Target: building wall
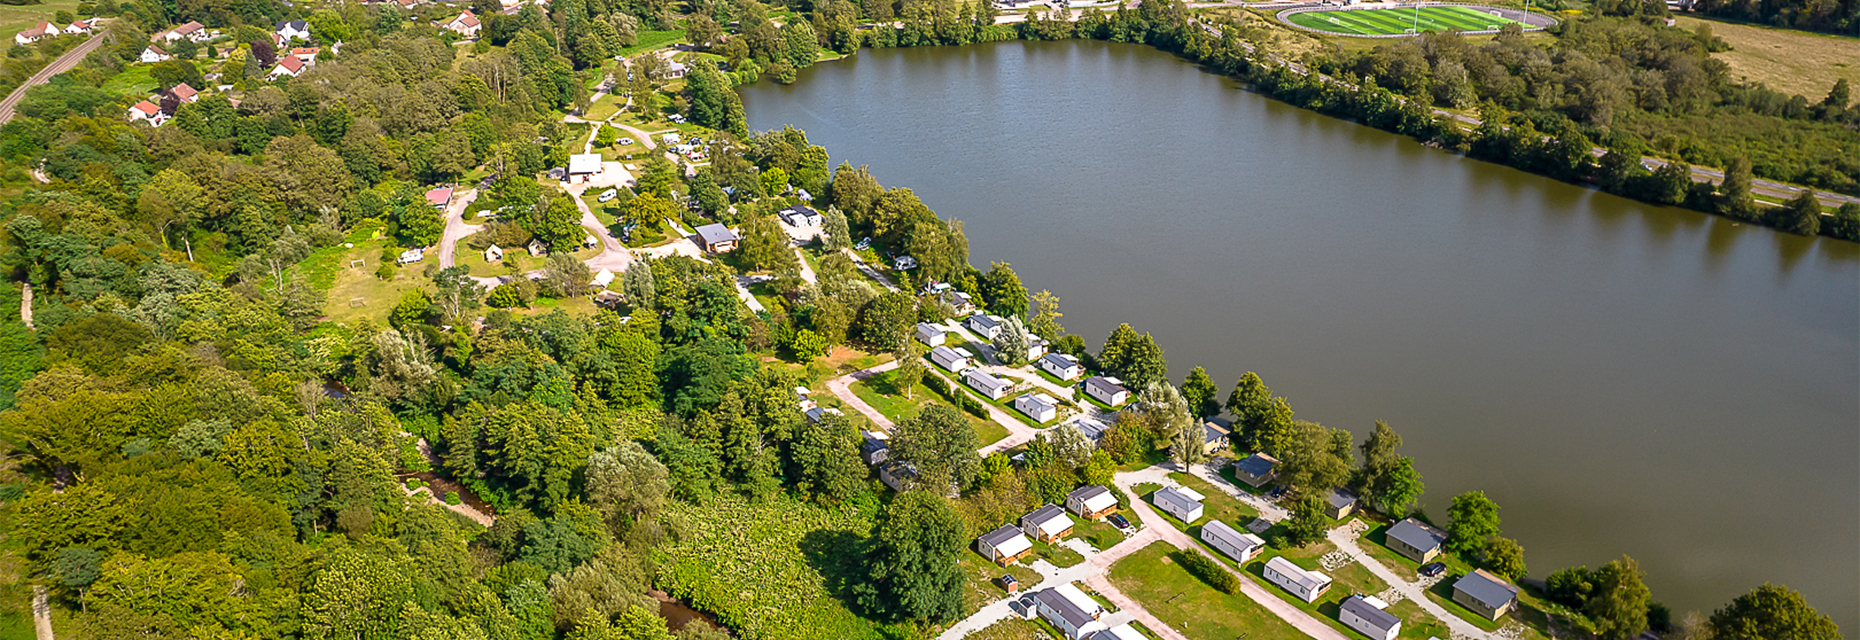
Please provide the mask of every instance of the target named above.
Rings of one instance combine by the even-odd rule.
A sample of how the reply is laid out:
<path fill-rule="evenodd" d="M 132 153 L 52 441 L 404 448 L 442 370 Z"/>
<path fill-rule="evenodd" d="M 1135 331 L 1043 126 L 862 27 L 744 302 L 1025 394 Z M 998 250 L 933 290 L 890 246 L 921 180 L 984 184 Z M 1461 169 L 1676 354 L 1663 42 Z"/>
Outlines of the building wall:
<path fill-rule="evenodd" d="M 1454 601 L 1459 603 L 1471 610 L 1493 620 L 1503 615 L 1510 607 L 1510 602 L 1496 610 L 1473 598 L 1460 589 L 1455 588 L 1453 594 Z"/>

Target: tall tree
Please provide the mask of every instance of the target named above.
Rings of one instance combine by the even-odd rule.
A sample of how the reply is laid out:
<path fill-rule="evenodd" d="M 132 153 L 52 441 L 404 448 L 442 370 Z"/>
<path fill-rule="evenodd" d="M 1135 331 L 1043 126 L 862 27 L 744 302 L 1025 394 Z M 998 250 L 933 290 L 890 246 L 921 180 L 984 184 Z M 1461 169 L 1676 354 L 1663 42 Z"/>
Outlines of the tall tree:
<path fill-rule="evenodd" d="M 1524 548 L 1514 540 L 1502 537 L 1493 537 L 1486 543 L 1483 554 L 1483 566 L 1494 574 L 1504 577 L 1515 582 L 1524 578 L 1527 574 L 1527 568 L 1524 559 Z"/>
<path fill-rule="evenodd" d="M 799 259 L 790 246 L 789 237 L 771 215 L 752 216 L 744 228 L 742 241 L 738 251 L 746 262 L 759 270 L 784 271 L 799 271 Z"/>
<path fill-rule="evenodd" d="M 1228 413 L 1234 416 L 1241 445 L 1253 451 L 1259 450 L 1258 436 L 1261 421 L 1271 406 L 1272 394 L 1256 373 L 1248 371 L 1235 385 L 1224 405 Z"/>
<path fill-rule="evenodd" d="M 1777 228 L 1786 232 L 1807 236 L 1814 236 L 1819 232 L 1822 215 L 1819 201 L 1813 189 L 1805 189 L 1800 195 L 1792 199 L 1780 207 L 1773 210 L 1774 223 Z"/>
<path fill-rule="evenodd" d="M 1837 626 L 1829 617 L 1818 612 L 1795 590 L 1785 586 L 1765 583 L 1713 613 L 1708 622 L 1712 640 L 1838 640 L 1841 636 Z"/>
<path fill-rule="evenodd" d="M 1202 426 L 1190 413 L 1187 402 L 1176 388 L 1166 382 L 1156 382 L 1145 388 L 1139 393 L 1136 410 L 1148 425 L 1152 433 L 1170 443 L 1172 455 L 1184 468 L 1207 461 Z"/>
<path fill-rule="evenodd" d="M 824 215 L 823 238 L 824 246 L 830 251 L 840 251 L 852 246 L 847 218 L 844 212 L 836 206 L 829 206 Z"/>
<path fill-rule="evenodd" d="M 1637 561 L 1625 556 L 1602 566 L 1589 576 L 1593 588 L 1583 608 L 1595 627 L 1598 635 L 1611 640 L 1623 640 L 1637 636 L 1648 628 L 1647 614 L 1651 591 L 1645 586 Z"/>
<path fill-rule="evenodd" d="M 1751 193 L 1752 177 L 1752 164 L 1747 158 L 1741 156 L 1732 160 L 1725 170 L 1724 177 L 1719 189 L 1720 195 L 1720 212 L 1725 215 L 1744 220 L 1754 219 L 1756 206 Z"/>
<path fill-rule="evenodd" d="M 1064 315 L 1059 311 L 1059 297 L 1046 290 L 1042 290 L 1031 295 L 1031 306 L 1027 323 L 1028 329 L 1034 334 L 1050 341 L 1057 342 L 1066 331 L 1057 320 Z"/>
<path fill-rule="evenodd" d="M 867 470 L 860 457 L 861 436 L 855 423 L 847 416 L 828 413 L 819 422 L 802 425 L 790 446 L 792 459 L 796 468 L 796 488 L 801 494 L 825 505 L 837 505 L 851 499 L 864 490 Z"/>
<path fill-rule="evenodd" d="M 991 313 L 1005 317 L 1023 315 L 1029 306 L 1027 292 L 1020 279 L 1008 263 L 995 262 L 983 276 L 980 283 L 982 296 L 987 308 Z"/>
<path fill-rule="evenodd" d="M 892 379 L 896 388 L 903 393 L 906 398 L 912 398 L 916 387 L 920 384 L 928 371 L 914 341 L 910 341 L 892 355 L 899 364 L 892 375 Z"/>
<path fill-rule="evenodd" d="M 947 499 L 935 492 L 911 491 L 901 495 L 885 508 L 866 562 L 868 580 L 854 587 L 863 608 L 886 617 L 908 619 L 931 625 L 953 621 L 961 616 L 964 586 L 967 581 L 958 563 L 968 544 L 963 521 Z"/>
<path fill-rule="evenodd" d="M 1444 546 L 1449 550 L 1461 553 L 1470 553 L 1482 548 L 1488 539 L 1500 534 L 1500 521 L 1497 505 L 1480 491 L 1469 491 L 1453 498 L 1448 514 L 1452 521 L 1449 527 L 1449 537 Z"/>
<path fill-rule="evenodd" d="M 924 407 L 917 415 L 898 421 L 891 443 L 892 457 L 913 464 L 919 472 L 917 488 L 941 495 L 949 488 L 966 489 L 971 485 L 981 466 L 975 434 L 964 416 L 952 407 L 937 402 Z"/>
<path fill-rule="evenodd" d="M 998 357 L 1006 366 L 1017 367 L 1028 364 L 1032 338 L 1017 316 L 1008 316 L 1001 324 L 1000 330 L 992 343 Z"/>
<path fill-rule="evenodd" d="M 1303 495 L 1325 495 L 1329 489 L 1345 484 L 1350 475 L 1351 437 L 1347 431 L 1332 429 L 1308 421 L 1296 421 L 1293 426 L 1289 438 L 1277 454 L 1281 461 L 1278 470 L 1279 482 Z"/>
<path fill-rule="evenodd" d="M 1196 366 L 1188 375 L 1180 389 L 1193 414 L 1199 417 L 1209 417 L 1219 414 L 1221 406 L 1218 397 L 1218 389 L 1201 366 Z"/>

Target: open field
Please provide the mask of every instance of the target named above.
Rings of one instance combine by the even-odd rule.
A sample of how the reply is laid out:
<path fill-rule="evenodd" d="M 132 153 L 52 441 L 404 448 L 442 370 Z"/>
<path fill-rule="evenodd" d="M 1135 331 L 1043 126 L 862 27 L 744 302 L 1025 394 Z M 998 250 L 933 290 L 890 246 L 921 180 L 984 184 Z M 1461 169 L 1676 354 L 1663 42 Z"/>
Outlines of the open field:
<path fill-rule="evenodd" d="M 1713 34 L 1731 45 L 1733 50 L 1711 54 L 1729 65 L 1732 77 L 1743 81 L 1760 82 L 1777 91 L 1804 96 L 1811 103 L 1819 103 L 1838 79 L 1845 78 L 1852 84 L 1860 84 L 1860 39 L 1680 16 L 1677 25 L 1690 31 L 1708 24 Z"/>
<path fill-rule="evenodd" d="M 1518 21 L 1469 7 L 1449 6 L 1437 6 L 1414 9 L 1381 9 L 1346 11 L 1324 11 L 1293 14 L 1285 18 L 1297 25 L 1315 30 L 1352 35 L 1391 35 L 1407 33 L 1411 28 L 1415 32 L 1432 31 L 1451 32 L 1495 29 Z"/>
<path fill-rule="evenodd" d="M 0 5 L 0 37 L 10 42 L 14 35 L 33 26 L 39 21 L 50 21 L 58 10 L 72 11 L 75 15 L 80 0 L 49 0 L 43 4 L 29 5 Z M 86 16 L 77 15 L 81 18 Z"/>
<path fill-rule="evenodd" d="M 895 423 L 917 414 L 923 406 L 932 403 L 947 404 L 941 396 L 920 383 L 912 390 L 912 397 L 906 398 L 893 382 L 893 372 L 885 372 L 849 385 L 854 394 Z M 991 420 L 978 418 L 966 412 L 958 412 L 966 418 L 976 433 L 977 442 L 983 444 L 992 443 L 1008 436 L 1008 430 Z"/>
<path fill-rule="evenodd" d="M 1113 564 L 1107 573 L 1111 582 L 1162 621 L 1174 625 L 1190 638 L 1246 638 L 1250 640 L 1290 640 L 1307 638 L 1302 633 L 1245 597 L 1220 592 L 1191 575 L 1170 557 L 1176 550 L 1166 544 L 1153 544 Z"/>

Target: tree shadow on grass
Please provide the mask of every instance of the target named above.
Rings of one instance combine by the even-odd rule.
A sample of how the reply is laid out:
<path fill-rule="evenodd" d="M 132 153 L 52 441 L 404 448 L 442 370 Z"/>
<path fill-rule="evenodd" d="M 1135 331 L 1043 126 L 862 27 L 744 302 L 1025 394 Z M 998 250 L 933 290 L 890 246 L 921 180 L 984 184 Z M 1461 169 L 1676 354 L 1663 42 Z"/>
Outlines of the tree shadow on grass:
<path fill-rule="evenodd" d="M 808 564 L 822 575 L 824 587 L 828 593 L 854 612 L 864 612 L 852 587 L 866 581 L 867 577 L 863 560 L 866 554 L 868 545 L 866 539 L 851 532 L 843 531 L 817 530 L 804 534 L 798 546 Z"/>

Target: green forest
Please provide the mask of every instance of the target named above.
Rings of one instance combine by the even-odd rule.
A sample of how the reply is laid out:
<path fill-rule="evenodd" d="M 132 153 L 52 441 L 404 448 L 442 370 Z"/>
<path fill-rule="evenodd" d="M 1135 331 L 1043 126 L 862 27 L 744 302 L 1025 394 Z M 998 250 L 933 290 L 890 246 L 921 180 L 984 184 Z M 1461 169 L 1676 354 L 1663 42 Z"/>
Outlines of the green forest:
<path fill-rule="evenodd" d="M 971 266 L 964 225 L 809 141 L 801 130 L 749 132 L 733 86 L 765 77 L 786 83 L 829 50 L 1079 37 L 1147 43 L 1250 80 L 1280 98 L 1569 180 L 1840 238 L 1860 236 L 1860 209 L 1847 208 L 1825 225 L 1796 206 L 1760 211 L 1747 192 L 1752 174 L 1854 193 L 1855 159 L 1827 149 L 1855 141 L 1848 95 L 1808 103 L 1730 84 L 1700 61 L 1710 39 L 1627 16 L 1571 21 L 1548 48 L 1504 36 L 1477 47 L 1443 35 L 1307 62 L 1363 83 L 1348 93 L 1254 61 L 1240 27 L 1211 38 L 1177 1 L 1003 26 L 987 2 L 560 1 L 510 12 L 482 0 L 483 33 L 470 43 L 439 29 L 461 6 L 101 0 L 77 11 L 111 18 L 111 39 L 75 69 L 29 90 L 0 134 L 0 443 L 8 454 L 0 470 L 0 638 L 32 636 L 32 600 L 43 593 L 59 635 L 80 638 L 619 639 L 926 638 L 978 607 L 964 564 L 973 537 L 1078 487 L 1169 459 L 1200 463 L 1201 417 L 1234 416 L 1236 448 L 1282 456 L 1298 515 L 1272 542 L 1298 546 L 1322 534 L 1317 495 L 1329 486 L 1358 486 L 1385 514 L 1406 515 L 1423 486 L 1385 424 L 1356 453 L 1347 432 L 1293 419 L 1290 406 L 1249 373 L 1224 401 L 1199 367 L 1176 389 L 1154 338 L 1122 325 L 1094 351 L 1059 323 L 1058 296 L 1026 287 L 1007 263 Z M 1070 428 L 985 457 L 967 416 L 988 408 L 926 369 L 911 329 L 956 314 L 929 283 L 944 282 L 1011 322 L 1010 345 L 1034 336 L 1141 391 L 1095 446 Z M 611 132 L 573 121 L 612 75 L 613 92 L 687 115 L 710 163 L 688 174 L 659 155 L 639 160 L 639 180 L 594 215 L 620 233 L 670 220 L 739 225 L 742 248 L 713 260 L 676 255 L 635 262 L 610 286 L 620 302 L 579 314 L 559 308 L 591 295 L 577 195 L 540 176 Z M 1628 558 L 1594 570 L 1564 569 L 1548 594 L 1579 627 L 1615 639 L 1652 629 L 1708 630 L 1718 638 L 1837 637 L 1832 625 L 1787 588 L 1763 586 L 1695 626 L 1664 619 Z M 917 470 L 902 493 L 879 483 L 860 454 L 868 424 L 855 414 L 806 416 L 796 390 L 887 360 L 939 398 L 892 430 L 890 455 Z M 423 194 L 436 185 L 478 186 L 485 239 L 550 251 L 533 280 L 424 261 L 395 264 L 402 250 L 434 246 L 448 222 Z M 1521 548 L 1498 535 L 1497 506 L 1473 493 L 1454 500 L 1455 544 L 1464 556 L 1511 577 L 1525 576 Z M 1732 166 L 1733 180 L 1719 193 L 1623 160 L 1643 147 Z M 772 216 L 807 192 L 825 213 L 825 238 L 797 252 Z M 12 88 L 80 40 L 73 37 L 13 47 L 0 67 L 0 88 Z M 150 35 L 191 20 L 223 32 L 216 40 L 168 44 L 169 61 L 141 63 Z M 895 290 L 859 268 L 888 249 L 919 262 Z M 1424 111 L 1425 103 L 1482 108 L 1488 127 L 1462 134 Z M 396 293 L 359 310 L 331 293 L 343 277 Z M 769 275 L 763 312 L 752 311 L 736 288 L 739 274 Z M 124 111 L 158 90 L 166 124 L 129 123 Z M 682 78 L 651 48 L 680 40 L 695 47 Z M 273 21 L 307 22 L 310 42 L 275 42 Z M 315 66 L 295 78 L 272 70 L 310 45 Z M 1733 140 L 1698 123 L 1726 116 L 1750 121 Z M 706 616 L 673 630 L 667 614 L 688 604 Z M 380 248 L 358 268 L 344 263 L 355 247 Z M 187 102 L 169 89 L 225 86 Z M 1586 155 L 1592 140 L 1618 150 L 1598 159 Z"/>

